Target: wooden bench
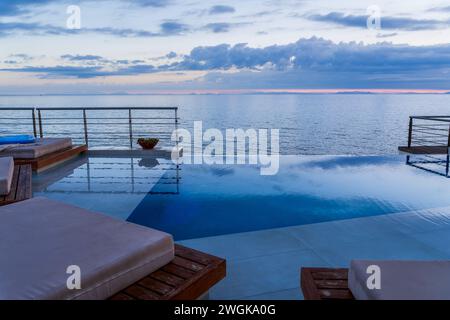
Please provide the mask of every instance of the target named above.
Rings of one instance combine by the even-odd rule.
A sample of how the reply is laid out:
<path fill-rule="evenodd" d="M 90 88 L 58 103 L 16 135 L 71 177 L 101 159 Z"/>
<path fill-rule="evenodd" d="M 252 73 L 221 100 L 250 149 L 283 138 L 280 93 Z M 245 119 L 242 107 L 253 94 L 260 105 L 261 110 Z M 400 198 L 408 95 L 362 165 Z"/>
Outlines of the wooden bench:
<path fill-rule="evenodd" d="M 73 146 L 70 148 L 58 151 L 35 159 L 19 159 L 21 158 L 14 159 L 16 164 L 31 164 L 33 171 L 41 171 L 46 168 L 56 165 L 60 163 L 68 160 L 82 153 L 87 151 L 88 149 L 86 145 L 80 145 L 76 146 Z"/>
<path fill-rule="evenodd" d="M 220 258 L 178 245 L 175 245 L 175 258 L 172 262 L 118 293 L 110 298 L 113 300 L 194 300 L 200 298 L 209 291 L 209 289 L 225 277 L 226 273 L 226 261 Z"/>
<path fill-rule="evenodd" d="M 2 206 L 21 201 L 28 199 L 32 197 L 32 187 L 31 180 L 32 174 L 31 165 L 15 165 L 11 187 L 11 190 L 9 194 L 5 196 L 0 196 L 0 206 Z"/>
<path fill-rule="evenodd" d="M 301 268 L 301 286 L 305 301 L 306 300 L 354 300 L 353 294 L 351 292 L 348 287 L 348 269 L 313 268 Z"/>

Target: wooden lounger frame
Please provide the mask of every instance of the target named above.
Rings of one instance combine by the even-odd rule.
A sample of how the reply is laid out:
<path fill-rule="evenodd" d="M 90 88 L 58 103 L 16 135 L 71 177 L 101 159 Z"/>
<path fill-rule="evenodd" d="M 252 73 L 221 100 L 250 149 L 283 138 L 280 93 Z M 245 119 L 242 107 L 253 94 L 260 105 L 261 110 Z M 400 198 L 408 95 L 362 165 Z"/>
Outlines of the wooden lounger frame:
<path fill-rule="evenodd" d="M 9 194 L 5 196 L 0 196 L 0 206 L 6 205 L 21 201 L 26 200 L 32 197 L 32 186 L 31 182 L 32 172 L 31 165 L 15 165 L 11 187 L 11 190 Z"/>
<path fill-rule="evenodd" d="M 209 289 L 225 277 L 226 273 L 226 260 L 188 248 L 179 245 L 175 245 L 175 258 L 172 262 L 111 297 L 112 300 L 192 300 L 199 299 L 209 291 Z"/>
<path fill-rule="evenodd" d="M 348 269 L 313 268 L 301 268 L 301 286 L 305 300 L 354 300 L 354 297 L 348 287 Z"/>
<path fill-rule="evenodd" d="M 18 158 L 14 159 L 16 164 L 31 164 L 33 171 L 40 171 L 51 166 L 53 166 L 70 159 L 82 153 L 87 151 L 88 149 L 86 145 L 80 145 L 76 146 L 69 148 L 62 150 L 40 157 L 36 159 L 22 159 Z"/>
<path fill-rule="evenodd" d="M 407 153 L 410 154 L 423 154 L 440 155 L 444 155 L 448 154 L 448 152 L 449 148 L 444 146 L 413 146 L 409 147 L 405 146 L 401 146 L 397 149 L 401 152 Z"/>

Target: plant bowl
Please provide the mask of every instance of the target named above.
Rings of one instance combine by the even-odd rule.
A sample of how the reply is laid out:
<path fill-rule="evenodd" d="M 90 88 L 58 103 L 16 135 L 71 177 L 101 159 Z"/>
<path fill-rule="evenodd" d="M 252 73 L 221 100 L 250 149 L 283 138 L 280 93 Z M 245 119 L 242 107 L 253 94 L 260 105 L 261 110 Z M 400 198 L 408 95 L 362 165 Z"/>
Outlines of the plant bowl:
<path fill-rule="evenodd" d="M 152 149 L 158 144 L 159 140 L 160 139 L 154 138 L 139 138 L 137 142 L 142 148 L 147 150 Z"/>

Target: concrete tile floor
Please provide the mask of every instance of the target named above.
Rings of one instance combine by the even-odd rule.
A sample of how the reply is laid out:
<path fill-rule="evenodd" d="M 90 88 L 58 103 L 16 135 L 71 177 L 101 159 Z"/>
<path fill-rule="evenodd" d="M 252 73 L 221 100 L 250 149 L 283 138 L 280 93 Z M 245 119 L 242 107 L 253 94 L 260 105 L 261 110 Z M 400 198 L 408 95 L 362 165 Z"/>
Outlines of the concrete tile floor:
<path fill-rule="evenodd" d="M 444 260 L 450 259 L 450 207 L 433 209 L 354 219 L 244 233 L 181 241 L 181 244 L 222 257 L 227 259 L 228 273 L 227 278 L 210 291 L 210 299 L 301 299 L 299 268 L 306 266 L 339 267 L 348 267 L 352 259 L 389 259 Z"/>

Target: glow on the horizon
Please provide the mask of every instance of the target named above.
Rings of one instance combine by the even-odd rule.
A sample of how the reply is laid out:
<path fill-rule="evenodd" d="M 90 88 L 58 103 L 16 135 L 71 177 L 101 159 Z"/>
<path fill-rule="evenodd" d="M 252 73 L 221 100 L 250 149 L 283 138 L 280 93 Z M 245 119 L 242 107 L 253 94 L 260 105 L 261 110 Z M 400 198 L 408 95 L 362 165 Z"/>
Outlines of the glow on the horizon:
<path fill-rule="evenodd" d="M 384 94 L 445 94 L 450 93 L 450 89 L 446 90 L 422 89 L 347 89 L 341 88 L 343 89 L 222 89 L 219 90 L 215 89 L 193 90 L 165 90 L 143 91 L 129 91 L 128 94 L 154 94 L 175 95 L 198 94 L 200 95 L 205 94 L 327 94 L 350 93 L 361 93 Z"/>

